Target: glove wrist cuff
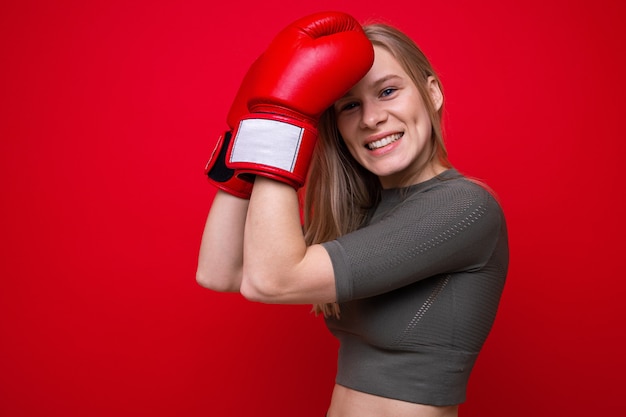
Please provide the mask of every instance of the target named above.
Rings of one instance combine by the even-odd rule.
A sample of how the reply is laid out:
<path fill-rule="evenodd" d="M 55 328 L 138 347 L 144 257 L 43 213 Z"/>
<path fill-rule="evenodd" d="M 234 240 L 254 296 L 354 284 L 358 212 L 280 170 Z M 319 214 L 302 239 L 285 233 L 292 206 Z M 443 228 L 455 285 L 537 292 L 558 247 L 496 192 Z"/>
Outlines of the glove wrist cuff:
<path fill-rule="evenodd" d="M 242 172 L 253 172 L 261 175 L 265 172 L 284 177 L 285 181 L 298 188 L 304 183 L 309 164 L 317 137 L 317 129 L 309 123 L 296 119 L 275 114 L 263 114 L 246 115 L 240 122 L 233 139 L 228 153 L 227 166 Z"/>

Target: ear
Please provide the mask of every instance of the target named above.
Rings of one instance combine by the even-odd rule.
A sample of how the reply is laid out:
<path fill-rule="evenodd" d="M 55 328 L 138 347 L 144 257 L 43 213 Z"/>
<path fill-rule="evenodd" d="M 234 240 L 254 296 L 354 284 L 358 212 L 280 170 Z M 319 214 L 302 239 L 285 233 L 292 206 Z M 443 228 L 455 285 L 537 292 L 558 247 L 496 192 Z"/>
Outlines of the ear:
<path fill-rule="evenodd" d="M 430 94 L 435 110 L 438 111 L 440 110 L 443 104 L 444 98 L 438 80 L 433 76 L 429 76 L 427 80 L 427 89 Z"/>

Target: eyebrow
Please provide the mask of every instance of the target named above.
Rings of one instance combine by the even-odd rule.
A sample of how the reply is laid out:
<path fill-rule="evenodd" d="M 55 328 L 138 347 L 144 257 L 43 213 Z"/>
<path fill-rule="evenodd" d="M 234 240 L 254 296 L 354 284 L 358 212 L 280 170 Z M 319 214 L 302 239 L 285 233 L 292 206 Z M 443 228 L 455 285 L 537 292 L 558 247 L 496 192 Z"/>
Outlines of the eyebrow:
<path fill-rule="evenodd" d="M 388 74 L 377 80 L 372 83 L 371 86 L 372 87 L 376 88 L 385 83 L 393 79 L 401 79 L 401 77 L 397 75 L 393 74 Z"/>
<path fill-rule="evenodd" d="M 394 74 L 389 74 L 382 77 L 371 83 L 367 88 L 371 88 L 375 89 L 380 88 L 380 86 L 391 80 L 396 79 L 402 80 L 401 79 L 403 78 L 398 75 Z M 352 96 L 351 92 L 353 91 L 351 90 L 348 92 L 342 97 L 336 101 L 336 103 L 346 99 L 350 99 Z"/>

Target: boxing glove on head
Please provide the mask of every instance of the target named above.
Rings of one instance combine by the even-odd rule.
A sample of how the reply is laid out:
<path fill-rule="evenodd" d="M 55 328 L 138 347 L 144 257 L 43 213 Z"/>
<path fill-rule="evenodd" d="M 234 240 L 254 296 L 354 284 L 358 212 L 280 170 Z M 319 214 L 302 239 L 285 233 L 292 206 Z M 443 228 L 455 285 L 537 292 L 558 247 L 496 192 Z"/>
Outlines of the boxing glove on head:
<path fill-rule="evenodd" d="M 241 174 L 263 175 L 289 184 L 297 189 L 303 185 L 317 137 L 317 125 L 320 115 L 364 76 L 372 65 L 374 57 L 373 46 L 364 33 L 359 23 L 351 16 L 341 12 L 324 12 L 305 17 L 293 23 L 281 31 L 266 50 L 253 65 L 247 76 L 248 114 L 240 118 L 228 154 L 227 165 Z"/>

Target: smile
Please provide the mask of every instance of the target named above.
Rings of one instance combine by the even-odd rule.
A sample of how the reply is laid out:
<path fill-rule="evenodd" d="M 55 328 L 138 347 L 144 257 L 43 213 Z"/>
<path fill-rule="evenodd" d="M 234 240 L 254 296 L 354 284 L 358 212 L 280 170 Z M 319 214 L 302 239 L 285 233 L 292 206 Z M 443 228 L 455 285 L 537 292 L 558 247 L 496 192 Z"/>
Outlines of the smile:
<path fill-rule="evenodd" d="M 402 137 L 404 133 L 397 133 L 388 136 L 376 141 L 367 144 L 366 147 L 370 150 L 374 150 L 379 149 L 388 145 L 396 141 Z"/>

